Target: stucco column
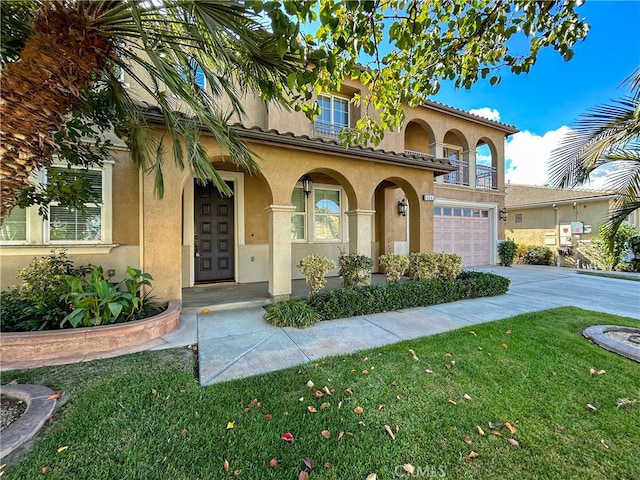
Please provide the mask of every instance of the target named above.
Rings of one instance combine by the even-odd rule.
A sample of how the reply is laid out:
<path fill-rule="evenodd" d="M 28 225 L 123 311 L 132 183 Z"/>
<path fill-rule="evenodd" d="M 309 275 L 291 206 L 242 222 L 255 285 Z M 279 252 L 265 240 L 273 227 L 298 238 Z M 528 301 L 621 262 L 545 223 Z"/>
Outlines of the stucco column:
<path fill-rule="evenodd" d="M 269 281 L 268 290 L 270 295 L 275 298 L 289 298 L 291 291 L 291 213 L 295 211 L 295 207 L 291 205 L 271 205 L 264 210 L 268 213 L 269 221 L 269 257 L 268 261 L 269 271 Z"/>
<path fill-rule="evenodd" d="M 346 212 L 349 222 L 349 252 L 371 257 L 372 248 L 371 247 L 373 239 L 372 230 L 372 220 L 375 210 L 354 209 Z"/>
<path fill-rule="evenodd" d="M 468 164 L 469 186 L 474 187 L 475 189 L 476 183 L 476 150 L 469 150 L 464 152 L 463 153 L 463 158 Z"/>

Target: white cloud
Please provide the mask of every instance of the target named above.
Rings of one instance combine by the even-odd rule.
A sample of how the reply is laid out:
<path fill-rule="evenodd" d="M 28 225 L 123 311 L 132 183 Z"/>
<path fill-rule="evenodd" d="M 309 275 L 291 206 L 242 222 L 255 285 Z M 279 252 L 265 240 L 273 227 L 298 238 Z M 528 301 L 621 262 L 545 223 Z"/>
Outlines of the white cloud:
<path fill-rule="evenodd" d="M 544 185 L 548 183 L 547 163 L 552 151 L 561 141 L 565 134 L 570 131 L 569 127 L 563 126 L 556 130 L 548 131 L 542 137 L 527 131 L 519 132 L 509 137 L 505 146 L 506 180 L 516 184 L 537 185 Z"/>
<path fill-rule="evenodd" d="M 488 107 L 484 107 L 482 108 L 469 110 L 469 113 L 483 117 L 495 121 L 500 121 L 500 113 L 496 109 L 492 109 Z"/>

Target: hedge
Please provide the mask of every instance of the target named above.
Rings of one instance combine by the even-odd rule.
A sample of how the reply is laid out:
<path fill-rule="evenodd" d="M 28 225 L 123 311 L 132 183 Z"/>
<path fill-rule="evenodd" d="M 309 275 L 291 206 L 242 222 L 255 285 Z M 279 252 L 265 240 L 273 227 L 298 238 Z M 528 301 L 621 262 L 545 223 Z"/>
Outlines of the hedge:
<path fill-rule="evenodd" d="M 509 287 L 510 279 L 489 273 L 464 271 L 454 280 L 443 280 L 439 279 L 415 280 L 399 284 L 374 285 L 352 289 L 336 289 L 318 294 L 310 302 L 323 320 L 328 320 L 348 317 L 451 302 L 464 299 L 505 294 Z"/>

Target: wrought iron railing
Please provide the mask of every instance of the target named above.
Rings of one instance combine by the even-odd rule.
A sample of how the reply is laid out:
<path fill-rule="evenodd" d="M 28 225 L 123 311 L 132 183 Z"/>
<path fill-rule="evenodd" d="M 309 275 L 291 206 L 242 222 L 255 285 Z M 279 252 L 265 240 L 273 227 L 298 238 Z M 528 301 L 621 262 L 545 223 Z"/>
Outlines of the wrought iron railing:
<path fill-rule="evenodd" d="M 443 177 L 443 182 L 448 184 L 461 185 L 469 185 L 469 165 L 468 161 L 460 160 L 453 160 L 452 158 L 451 162 L 452 166 L 457 167 L 457 170 L 448 174 Z"/>
<path fill-rule="evenodd" d="M 497 189 L 497 171 L 495 167 L 483 165 L 476 165 L 476 188 L 483 189 Z"/>
<path fill-rule="evenodd" d="M 326 122 L 316 120 L 313 124 L 313 137 L 321 137 L 325 138 L 338 139 L 340 134 L 344 130 L 348 131 L 351 129 L 343 125 L 333 124 Z"/>
<path fill-rule="evenodd" d="M 407 155 L 417 156 L 424 157 L 431 157 L 432 155 L 428 153 L 410 150 L 405 149 L 404 152 Z"/>

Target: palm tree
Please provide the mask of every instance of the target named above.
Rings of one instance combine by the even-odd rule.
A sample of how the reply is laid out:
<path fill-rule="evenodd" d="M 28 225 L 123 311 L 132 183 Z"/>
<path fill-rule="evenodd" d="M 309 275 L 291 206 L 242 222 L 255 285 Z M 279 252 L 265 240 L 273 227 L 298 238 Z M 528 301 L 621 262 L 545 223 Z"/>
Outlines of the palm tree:
<path fill-rule="evenodd" d="M 0 179 L 1 185 L 0 224 L 15 204 L 17 192 L 28 184 L 30 172 L 50 165 L 57 147 L 54 134 L 64 128 L 69 111 L 88 107 L 88 92 L 100 89 L 106 94 L 119 119 L 118 132 L 130 149 L 132 160 L 141 168 L 155 171 L 155 191 L 161 197 L 163 192 L 161 167 L 164 144 L 151 142 L 142 109 L 118 80 L 117 69 L 122 69 L 154 99 L 172 140 L 171 147 L 178 166 L 191 168 L 200 181 L 211 180 L 221 191 L 229 193 L 228 188 L 208 161 L 208 155 L 199 141 L 201 128 L 208 130 L 232 161 L 249 171 L 257 170 L 257 164 L 251 152 L 234 133 L 227 123 L 229 114 L 244 115 L 241 97 L 249 90 L 259 93 L 263 98 L 283 101 L 287 94 L 287 75 L 295 71 L 295 60 L 260 23 L 259 19 L 242 1 L 230 0 L 23 0 L 15 2 L 2 2 L 0 56 L 2 67 L 0 83 Z M 218 99 L 224 95 L 230 100 L 231 112 L 224 112 Z M 206 78 L 207 91 L 200 88 L 196 79 L 201 74 Z M 191 114 L 180 112 L 176 99 L 182 100 Z"/>
<path fill-rule="evenodd" d="M 609 105 L 601 105 L 592 109 L 578 120 L 575 126 L 564 138 L 560 144 L 552 153 L 549 164 L 550 183 L 559 188 L 570 188 L 587 183 L 592 172 L 598 169 L 610 168 L 605 188 L 615 192 L 616 198 L 604 231 L 605 238 L 612 247 L 616 231 L 629 214 L 640 208 L 640 67 L 622 83 L 629 84 L 629 95 Z"/>

